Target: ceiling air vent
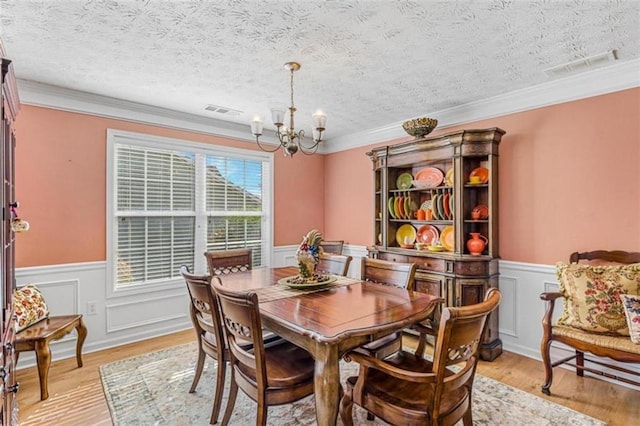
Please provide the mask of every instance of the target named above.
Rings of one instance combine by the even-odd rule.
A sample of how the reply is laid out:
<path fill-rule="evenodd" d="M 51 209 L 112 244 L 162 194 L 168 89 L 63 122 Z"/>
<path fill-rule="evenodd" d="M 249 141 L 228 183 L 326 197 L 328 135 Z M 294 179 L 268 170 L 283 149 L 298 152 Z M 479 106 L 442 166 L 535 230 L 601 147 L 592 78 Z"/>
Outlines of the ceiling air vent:
<path fill-rule="evenodd" d="M 226 107 L 214 105 L 206 105 L 205 110 L 221 114 L 232 116 L 237 116 L 239 115 L 243 112 L 241 111 Z"/>
<path fill-rule="evenodd" d="M 607 52 L 580 59 L 557 66 L 545 69 L 544 72 L 550 77 L 556 77 L 594 69 L 611 63 L 616 60 L 615 51 L 612 50 Z"/>

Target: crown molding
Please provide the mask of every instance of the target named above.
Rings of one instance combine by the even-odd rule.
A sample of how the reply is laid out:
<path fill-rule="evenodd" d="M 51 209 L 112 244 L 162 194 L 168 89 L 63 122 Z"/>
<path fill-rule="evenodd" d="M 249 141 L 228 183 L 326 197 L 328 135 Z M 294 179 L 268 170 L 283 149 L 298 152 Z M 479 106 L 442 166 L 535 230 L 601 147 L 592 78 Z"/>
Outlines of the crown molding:
<path fill-rule="evenodd" d="M 426 116 L 438 118 L 438 130 L 467 123 L 505 115 L 624 90 L 640 86 L 640 60 L 633 60 L 551 81 L 524 89 L 510 92 L 483 100 L 443 110 L 422 114 Z M 408 138 L 402 127 L 402 121 L 353 134 L 330 139 L 325 146 L 324 153 L 333 153 L 400 138 Z"/>
<path fill-rule="evenodd" d="M 542 84 L 443 110 L 425 113 L 425 116 L 437 117 L 439 122 L 438 129 L 443 129 L 461 124 L 605 94 L 640 86 L 640 60 L 633 60 L 547 82 Z M 190 131 L 255 143 L 255 139 L 250 136 L 250 126 L 181 112 L 134 102 L 18 79 L 18 85 L 21 103 L 148 124 Z M 322 154 L 333 153 L 409 136 L 402 130 L 402 121 L 356 133 L 330 139 L 324 142 L 318 152 Z M 274 132 L 266 130 L 267 134 L 262 137 L 266 143 L 279 144 Z"/>
<path fill-rule="evenodd" d="M 72 112 L 142 123 L 234 139 L 255 144 L 255 138 L 251 135 L 250 126 L 168 109 L 119 99 L 26 80 L 18 79 L 17 81 L 22 104 L 51 108 Z M 265 129 L 265 134 L 260 139 L 267 144 L 279 144 L 274 132 Z"/>

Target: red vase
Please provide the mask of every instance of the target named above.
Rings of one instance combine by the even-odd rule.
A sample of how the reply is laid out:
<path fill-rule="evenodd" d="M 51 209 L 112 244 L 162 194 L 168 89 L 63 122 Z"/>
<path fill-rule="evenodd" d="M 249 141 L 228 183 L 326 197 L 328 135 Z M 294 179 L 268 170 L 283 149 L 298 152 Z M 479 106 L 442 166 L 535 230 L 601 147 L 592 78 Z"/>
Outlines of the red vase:
<path fill-rule="evenodd" d="M 477 256 L 481 255 L 485 248 L 488 243 L 488 239 L 480 233 L 470 233 L 471 237 L 467 242 L 467 247 L 471 255 Z"/>

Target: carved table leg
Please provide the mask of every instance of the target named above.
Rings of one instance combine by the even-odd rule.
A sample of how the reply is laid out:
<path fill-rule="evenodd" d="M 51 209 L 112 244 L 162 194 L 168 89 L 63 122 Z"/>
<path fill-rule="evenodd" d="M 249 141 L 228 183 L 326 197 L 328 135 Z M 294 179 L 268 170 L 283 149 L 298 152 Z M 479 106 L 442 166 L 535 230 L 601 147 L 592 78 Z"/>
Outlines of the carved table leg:
<path fill-rule="evenodd" d="M 320 426 L 331 426 L 335 425 L 337 420 L 341 388 L 339 370 L 339 358 L 337 345 L 323 344 L 319 344 L 315 358 L 314 389 L 317 424 Z"/>
<path fill-rule="evenodd" d="M 49 398 L 48 387 L 48 376 L 51 360 L 51 354 L 48 341 L 43 339 L 43 340 L 36 341 L 35 346 L 36 357 L 39 377 L 41 400 L 45 400 Z"/>
<path fill-rule="evenodd" d="M 83 366 L 82 355 L 82 350 L 84 342 L 87 336 L 87 329 L 84 323 L 82 318 L 80 318 L 76 327 L 77 334 L 76 351 L 76 356 L 78 368 Z"/>

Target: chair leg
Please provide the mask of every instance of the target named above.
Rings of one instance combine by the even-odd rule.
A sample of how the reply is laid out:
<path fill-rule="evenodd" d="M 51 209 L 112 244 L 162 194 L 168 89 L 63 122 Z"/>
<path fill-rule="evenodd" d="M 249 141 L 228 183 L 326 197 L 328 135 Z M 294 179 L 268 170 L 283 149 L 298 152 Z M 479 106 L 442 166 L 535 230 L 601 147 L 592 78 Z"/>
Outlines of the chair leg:
<path fill-rule="evenodd" d="M 256 426 L 266 426 L 267 422 L 267 412 L 268 408 L 265 400 L 265 396 L 263 393 L 258 399 Z"/>
<path fill-rule="evenodd" d="M 353 406 L 353 402 L 351 398 L 350 393 L 345 393 L 342 398 L 340 402 L 339 412 L 342 423 L 346 426 L 353 426 L 352 410 Z M 367 413 L 368 416 L 370 413 Z"/>
<path fill-rule="evenodd" d="M 210 424 L 216 424 L 218 420 L 219 415 L 222 402 L 222 398 L 226 373 L 226 362 L 222 361 L 223 362 L 218 361 L 218 365 L 216 381 L 216 387 L 214 397 L 214 403 L 211 417 Z"/>
<path fill-rule="evenodd" d="M 543 341 L 541 344 L 541 353 L 545 374 L 545 381 L 541 389 L 542 392 L 547 395 L 550 395 L 550 388 L 552 384 L 553 376 L 553 371 L 550 356 L 550 352 L 551 340 Z"/>
<path fill-rule="evenodd" d="M 196 366 L 195 373 L 189 393 L 194 393 L 199 382 L 201 375 L 203 371 L 206 355 L 202 349 L 198 341 L 198 356 Z"/>
<path fill-rule="evenodd" d="M 51 354 L 48 341 L 40 340 L 35 342 L 35 349 L 40 385 L 40 390 L 41 400 L 45 400 L 49 398 L 48 387 L 48 376 L 51 360 Z"/>
<path fill-rule="evenodd" d="M 80 318 L 76 327 L 77 336 L 76 349 L 76 355 L 77 365 L 79 368 L 83 366 L 82 356 L 82 352 L 83 346 L 87 336 L 87 329 L 84 323 L 82 318 Z"/>
<path fill-rule="evenodd" d="M 584 352 L 577 350 L 576 351 L 576 372 L 577 376 L 583 377 L 584 375 Z"/>
<path fill-rule="evenodd" d="M 222 423 L 223 426 L 227 426 L 230 420 L 235 404 L 238 390 L 238 386 L 233 377 L 232 376 L 228 400 L 227 405 Z"/>
<path fill-rule="evenodd" d="M 464 413 L 463 420 L 463 425 L 466 426 L 473 426 L 472 414 L 471 405 L 469 405 L 468 410 Z"/>

